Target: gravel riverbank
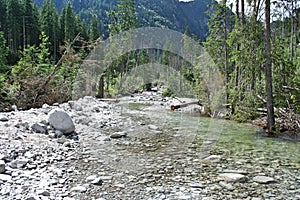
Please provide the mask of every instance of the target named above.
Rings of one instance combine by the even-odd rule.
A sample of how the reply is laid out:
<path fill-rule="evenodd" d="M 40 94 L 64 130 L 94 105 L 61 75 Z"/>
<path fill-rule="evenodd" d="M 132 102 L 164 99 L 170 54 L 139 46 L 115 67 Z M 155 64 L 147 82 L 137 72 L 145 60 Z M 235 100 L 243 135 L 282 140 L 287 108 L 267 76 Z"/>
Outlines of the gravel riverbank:
<path fill-rule="evenodd" d="M 234 152 L 230 147 L 230 143 L 217 142 L 213 137 L 202 140 L 197 140 L 197 133 L 178 125 L 168 116 L 177 117 L 176 113 L 172 113 L 167 109 L 175 100 L 162 98 L 156 94 L 149 93 L 132 97 L 121 98 L 119 102 L 105 102 L 89 97 L 59 105 L 48 106 L 38 109 L 0 113 L 0 199 L 52 200 L 95 199 L 99 200 L 128 199 L 233 199 L 247 199 L 251 200 L 268 199 L 300 199 L 300 163 L 275 153 L 266 153 L 250 147 L 246 150 L 238 149 Z M 75 126 L 75 133 L 69 134 L 53 128 L 49 123 L 49 113 L 56 108 L 63 110 L 71 117 Z M 202 108 L 195 106 L 187 108 L 193 111 Z M 294 153 L 299 156 L 299 151 Z"/>

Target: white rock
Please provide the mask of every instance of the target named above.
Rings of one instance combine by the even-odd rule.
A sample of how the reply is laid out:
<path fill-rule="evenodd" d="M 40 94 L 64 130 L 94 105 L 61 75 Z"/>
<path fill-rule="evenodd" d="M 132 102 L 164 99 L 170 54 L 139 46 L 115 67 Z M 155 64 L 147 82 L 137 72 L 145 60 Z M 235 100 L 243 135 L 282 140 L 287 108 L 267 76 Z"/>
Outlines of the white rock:
<path fill-rule="evenodd" d="M 275 182 L 275 179 L 270 177 L 264 176 L 256 176 L 253 178 L 253 182 L 254 181 L 258 183 L 266 184 L 270 183 Z"/>
<path fill-rule="evenodd" d="M 4 174 L 0 174 L 0 181 L 11 181 L 12 177 L 9 175 Z"/>
<path fill-rule="evenodd" d="M 217 155 L 212 155 L 204 159 L 203 160 L 203 161 L 208 162 L 217 163 L 215 162 L 220 162 L 222 157 Z"/>
<path fill-rule="evenodd" d="M 219 177 L 225 181 L 230 182 L 244 182 L 246 180 L 246 176 L 241 174 L 233 173 L 222 173 L 224 174 L 220 174 Z"/>
<path fill-rule="evenodd" d="M 71 190 L 71 192 L 78 192 L 83 193 L 87 191 L 87 188 L 83 186 L 75 186 L 77 187 L 73 187 Z"/>
<path fill-rule="evenodd" d="M 48 120 L 49 124 L 55 128 L 57 130 L 61 131 L 66 134 L 73 133 L 75 130 L 75 126 L 71 118 L 66 112 L 61 109 L 53 109 L 48 115 Z"/>

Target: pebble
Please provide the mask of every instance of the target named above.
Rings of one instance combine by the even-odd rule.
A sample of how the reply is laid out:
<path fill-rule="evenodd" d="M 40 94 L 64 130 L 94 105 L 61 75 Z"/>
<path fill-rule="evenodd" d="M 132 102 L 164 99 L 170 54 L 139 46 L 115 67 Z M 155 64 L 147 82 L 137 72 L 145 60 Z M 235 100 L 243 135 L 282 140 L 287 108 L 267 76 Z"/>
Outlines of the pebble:
<path fill-rule="evenodd" d="M 0 181 L 5 181 L 3 182 L 10 181 L 12 180 L 12 178 L 10 175 L 4 174 L 0 174 Z"/>
<path fill-rule="evenodd" d="M 87 188 L 83 186 L 78 186 L 71 188 L 71 192 L 78 192 L 83 193 L 87 191 Z"/>
<path fill-rule="evenodd" d="M 202 160 L 205 162 L 207 162 L 216 163 L 221 161 L 222 157 L 218 155 L 212 155 Z"/>
<path fill-rule="evenodd" d="M 255 176 L 254 178 L 253 176 L 253 181 L 258 182 L 256 183 L 266 184 L 275 182 L 275 179 L 270 177 L 264 176 Z"/>
<path fill-rule="evenodd" d="M 227 182 L 245 182 L 246 180 L 246 176 L 241 174 L 233 173 L 223 173 L 219 175 L 220 178 Z"/>

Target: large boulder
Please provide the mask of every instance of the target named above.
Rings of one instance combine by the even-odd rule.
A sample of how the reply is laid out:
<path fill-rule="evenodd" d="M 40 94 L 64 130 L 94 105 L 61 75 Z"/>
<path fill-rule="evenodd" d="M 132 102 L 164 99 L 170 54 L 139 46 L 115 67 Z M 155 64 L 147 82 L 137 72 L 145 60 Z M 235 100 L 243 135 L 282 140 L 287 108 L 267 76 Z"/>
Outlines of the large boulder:
<path fill-rule="evenodd" d="M 57 130 L 58 130 L 64 133 L 65 134 L 69 134 L 74 132 L 75 130 L 75 126 L 71 118 L 64 110 L 56 108 L 57 109 L 53 109 L 48 115 L 48 121 L 51 126 Z"/>

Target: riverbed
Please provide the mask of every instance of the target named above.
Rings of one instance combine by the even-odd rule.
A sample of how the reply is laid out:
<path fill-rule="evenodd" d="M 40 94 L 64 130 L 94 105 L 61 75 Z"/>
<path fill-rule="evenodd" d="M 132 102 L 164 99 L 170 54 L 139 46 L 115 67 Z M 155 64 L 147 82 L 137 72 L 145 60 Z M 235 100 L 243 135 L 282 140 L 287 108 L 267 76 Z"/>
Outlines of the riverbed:
<path fill-rule="evenodd" d="M 30 170 L 30 168 L 18 169 L 19 175 L 33 171 L 51 176 L 46 179 L 49 183 L 41 188 L 39 180 L 29 180 L 12 175 L 12 180 L 7 182 L 0 182 L 2 187 L 7 189 L 0 194 L 3 199 L 18 199 L 13 192 L 9 193 L 8 189 L 21 188 L 29 181 L 33 190 L 25 190 L 25 195 L 18 194 L 19 199 L 32 196 L 36 199 L 96 199 L 100 200 L 121 199 L 220 199 L 247 199 L 251 200 L 266 199 L 300 199 L 300 156 L 299 143 L 289 142 L 272 138 L 266 138 L 259 135 L 254 127 L 248 124 L 241 124 L 231 121 L 201 117 L 195 113 L 196 108 L 180 110 L 173 112 L 169 109 L 173 99 L 165 99 L 155 93 L 149 93 L 120 98 L 118 102 L 103 102 L 91 97 L 87 97 L 76 102 L 81 108 L 76 110 L 67 103 L 59 106 L 69 112 L 75 123 L 77 135 L 72 138 L 55 138 L 41 144 L 52 146 L 54 158 L 62 154 L 62 158 L 49 162 L 40 161 L 42 165 Z M 26 111 L 23 118 L 16 112 L 12 116 L 30 123 L 43 119 L 52 106 L 42 109 Z M 27 130 L 23 133 L 19 130 L 19 134 L 25 136 L 29 134 L 33 139 L 36 135 Z M 2 147 L 10 148 L 6 141 L 2 138 Z M 45 179 L 42 175 L 36 175 L 35 179 Z M 39 135 L 46 141 L 48 137 Z M 37 147 L 27 151 L 33 152 Z M 12 118 L 8 122 L 16 122 Z M 6 127 L 12 126 L 7 122 Z M 39 116 L 29 118 L 30 115 Z"/>

